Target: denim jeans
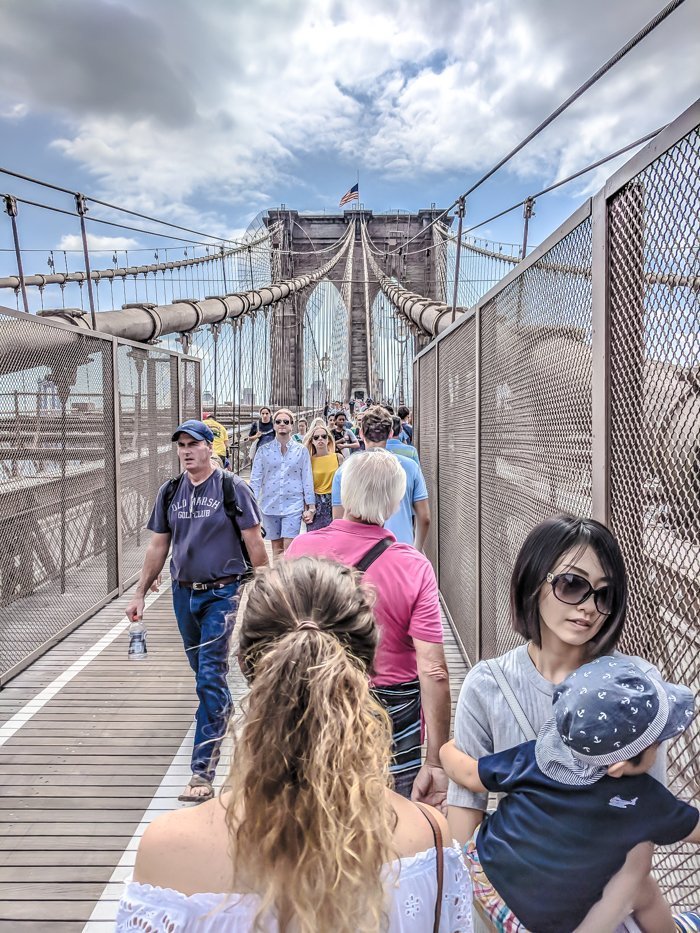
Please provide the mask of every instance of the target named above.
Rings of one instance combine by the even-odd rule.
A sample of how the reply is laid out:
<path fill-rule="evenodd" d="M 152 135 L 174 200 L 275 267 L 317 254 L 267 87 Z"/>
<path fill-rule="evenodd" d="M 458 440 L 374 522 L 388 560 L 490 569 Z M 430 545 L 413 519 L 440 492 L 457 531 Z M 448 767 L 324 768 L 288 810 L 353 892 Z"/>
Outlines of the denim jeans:
<path fill-rule="evenodd" d="M 239 587 L 238 581 L 219 589 L 198 591 L 183 587 L 174 580 L 172 586 L 174 610 L 188 660 L 194 672 L 199 703 L 196 715 L 196 724 L 191 767 L 193 773 L 209 780 L 213 779 L 220 752 L 221 741 L 225 733 L 232 708 L 232 700 L 227 682 L 231 636 L 235 621 L 233 614 L 233 599 Z"/>

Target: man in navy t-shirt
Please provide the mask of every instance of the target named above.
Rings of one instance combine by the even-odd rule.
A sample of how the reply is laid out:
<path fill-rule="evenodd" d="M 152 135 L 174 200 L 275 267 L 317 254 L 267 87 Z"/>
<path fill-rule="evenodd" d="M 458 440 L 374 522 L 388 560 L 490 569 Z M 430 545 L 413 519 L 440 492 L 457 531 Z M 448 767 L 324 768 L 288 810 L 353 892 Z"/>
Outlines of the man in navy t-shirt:
<path fill-rule="evenodd" d="M 210 798 L 221 741 L 233 705 L 227 683 L 229 644 L 234 621 L 233 600 L 247 567 L 242 548 L 242 541 L 254 567 L 267 565 L 268 560 L 260 528 L 261 519 L 256 501 L 247 483 L 231 473 L 225 474 L 211 464 L 213 433 L 203 421 L 191 420 L 179 426 L 173 436 L 183 472 L 178 480 L 165 483 L 159 491 L 148 525 L 153 533 L 145 554 L 144 563 L 134 596 L 125 613 L 132 622 L 142 619 L 146 593 L 160 574 L 172 543 L 171 570 L 174 611 L 188 660 L 194 672 L 199 700 L 192 758 L 192 777 L 180 800 L 199 802 Z M 224 482 L 234 484 L 236 508 L 235 527 L 225 508 Z"/>
<path fill-rule="evenodd" d="M 646 772 L 652 766 L 659 743 L 686 730 L 694 715 L 694 697 L 690 690 L 651 678 L 625 658 L 604 656 L 581 667 L 560 684 L 553 695 L 553 717 L 542 728 L 536 740 L 476 760 L 454 748 L 453 742 L 442 748 L 441 760 L 449 777 L 475 793 L 487 791 L 508 794 L 480 826 L 475 849 L 467 850 L 477 875 L 482 871 L 508 910 L 528 929 L 540 933 L 568 933 L 587 920 L 589 930 L 615 929 L 625 918 L 626 906 L 603 894 L 607 882 L 624 867 L 628 854 L 642 842 L 669 845 L 683 840 L 700 844 L 699 810 L 681 801 Z M 650 898 L 642 882 L 634 906 L 635 920 L 644 931 L 674 929 L 670 912 L 660 898 Z"/>

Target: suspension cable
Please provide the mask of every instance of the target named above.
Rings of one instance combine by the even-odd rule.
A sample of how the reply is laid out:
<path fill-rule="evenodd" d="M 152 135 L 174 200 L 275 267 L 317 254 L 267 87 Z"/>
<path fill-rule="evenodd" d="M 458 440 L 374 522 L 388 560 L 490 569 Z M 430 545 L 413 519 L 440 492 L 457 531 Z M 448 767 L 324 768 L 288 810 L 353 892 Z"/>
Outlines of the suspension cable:
<path fill-rule="evenodd" d="M 151 231 L 141 228 L 106 220 L 101 218 L 86 216 L 86 221 L 105 225 L 117 228 L 159 237 L 165 239 L 203 246 L 214 246 L 214 244 L 155 231 Z M 52 212 L 70 216 L 79 219 L 79 215 L 75 212 L 20 197 L 15 197 L 15 200 L 19 203 L 47 210 Z"/>
<path fill-rule="evenodd" d="M 666 128 L 665 125 L 609 154 L 568 176 L 527 197 L 480 222 L 469 227 L 463 231 L 463 237 L 472 231 L 506 215 L 521 207 L 530 199 L 535 200 L 603 165 L 621 155 L 654 138 Z M 427 251 L 434 247 L 432 245 L 405 252 L 401 255 L 407 256 L 416 255 Z M 456 242 L 457 234 L 450 235 L 446 233 L 443 242 Z M 368 235 L 368 239 L 376 255 L 385 253 L 381 250 L 376 248 Z M 462 246 L 469 249 L 473 248 L 472 244 L 463 241 Z"/>
<path fill-rule="evenodd" d="M 671 0 L 667 5 L 660 11 L 650 21 L 610 58 L 529 134 L 488 171 L 473 184 L 444 211 L 404 245 L 410 243 L 436 222 L 446 216 L 461 200 L 466 198 L 490 178 L 536 137 L 598 81 L 615 65 L 686 0 Z"/>
<path fill-rule="evenodd" d="M 235 242 L 230 238 L 226 238 L 192 229 L 139 212 L 115 205 L 88 195 L 84 195 L 85 199 L 93 203 L 152 222 L 198 236 L 216 240 L 224 243 Z M 59 192 L 75 196 L 78 192 L 14 171 L 0 167 L 0 173 L 26 181 Z"/>

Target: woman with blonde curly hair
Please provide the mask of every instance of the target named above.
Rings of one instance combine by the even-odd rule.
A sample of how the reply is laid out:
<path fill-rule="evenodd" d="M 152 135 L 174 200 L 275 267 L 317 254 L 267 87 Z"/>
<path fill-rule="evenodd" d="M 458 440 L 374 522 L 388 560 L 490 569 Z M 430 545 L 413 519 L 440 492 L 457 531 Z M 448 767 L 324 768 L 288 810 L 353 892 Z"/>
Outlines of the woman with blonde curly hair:
<path fill-rule="evenodd" d="M 387 715 L 370 694 L 368 677 L 379 639 L 372 611 L 373 596 L 353 570 L 331 561 L 305 558 L 283 562 L 254 577 L 239 632 L 239 662 L 251 686 L 239 727 L 231 731 L 234 744 L 230 777 L 220 797 L 194 808 L 163 815 L 151 824 L 140 842 L 134 874 L 120 904 L 116 931 L 132 930 L 147 918 L 153 933 L 203 929 L 208 933 L 253 931 L 299 933 L 417 933 L 471 931 L 471 887 L 459 852 L 441 845 L 448 824 L 436 810 L 411 803 L 388 789 L 391 729 Z"/>

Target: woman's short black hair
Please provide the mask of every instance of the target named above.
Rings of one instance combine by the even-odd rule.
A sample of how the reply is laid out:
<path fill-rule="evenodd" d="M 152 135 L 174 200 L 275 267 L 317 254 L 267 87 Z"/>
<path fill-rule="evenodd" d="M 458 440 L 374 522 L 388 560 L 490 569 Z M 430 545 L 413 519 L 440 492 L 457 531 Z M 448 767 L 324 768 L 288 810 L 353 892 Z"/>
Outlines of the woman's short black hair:
<path fill-rule="evenodd" d="M 539 647 L 541 642 L 539 603 L 541 586 L 564 554 L 572 549 L 593 547 L 606 577 L 610 579 L 613 590 L 613 607 L 599 631 L 589 643 L 592 657 L 610 653 L 619 642 L 625 622 L 628 602 L 627 578 L 624 560 L 618 542 L 608 528 L 596 520 L 560 514 L 551 517 L 540 523 L 529 533 L 516 559 L 511 579 L 510 597 L 511 625 L 516 632 Z"/>

